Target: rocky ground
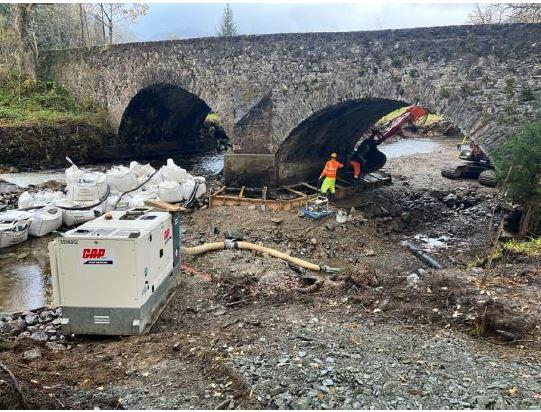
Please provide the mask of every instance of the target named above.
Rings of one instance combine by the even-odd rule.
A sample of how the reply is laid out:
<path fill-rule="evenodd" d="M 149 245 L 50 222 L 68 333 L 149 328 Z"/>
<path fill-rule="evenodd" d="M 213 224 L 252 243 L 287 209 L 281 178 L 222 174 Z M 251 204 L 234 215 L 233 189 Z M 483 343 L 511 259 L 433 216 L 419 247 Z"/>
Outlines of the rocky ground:
<path fill-rule="evenodd" d="M 337 204 L 351 215 L 343 225 L 330 217 L 322 221 L 306 221 L 293 212 L 275 212 L 237 208 L 201 209 L 184 217 L 183 243 L 190 246 L 223 239 L 225 233 L 234 229 L 250 241 L 273 247 L 309 261 L 342 268 L 342 274 L 322 277 L 267 256 L 250 252 L 226 250 L 184 260 L 176 293 L 149 334 L 141 337 L 71 337 L 62 342 L 52 327 L 57 312 L 38 314 L 37 323 L 29 326 L 26 312 L 5 319 L 0 340 L 0 362 L 10 369 L 19 383 L 23 400 L 8 374 L 0 369 L 0 406 L 5 408 L 26 406 L 46 408 L 298 408 L 541 408 L 541 366 L 539 362 L 539 281 L 541 273 L 539 258 L 509 255 L 487 266 L 485 257 L 491 250 L 490 236 L 494 234 L 505 211 L 495 189 L 483 188 L 473 181 L 450 181 L 439 176 L 440 163 L 456 159 L 455 141 L 442 140 L 438 152 L 389 160 L 386 169 L 393 175 L 394 184 Z M 406 239 L 425 249 L 445 267 L 442 271 L 429 268 L 403 246 Z M 52 344 L 31 336 L 41 330 L 54 338 Z"/>

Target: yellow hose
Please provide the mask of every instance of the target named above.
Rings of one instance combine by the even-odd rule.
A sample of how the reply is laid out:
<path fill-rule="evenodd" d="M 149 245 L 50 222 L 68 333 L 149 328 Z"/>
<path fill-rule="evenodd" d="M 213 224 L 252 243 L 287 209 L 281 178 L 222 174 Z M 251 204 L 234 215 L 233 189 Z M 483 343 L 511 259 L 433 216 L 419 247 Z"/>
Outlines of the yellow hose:
<path fill-rule="evenodd" d="M 296 265 L 312 271 L 319 271 L 321 270 L 320 266 L 300 259 L 286 254 L 275 249 L 268 248 L 260 245 L 254 244 L 249 242 L 239 241 L 237 243 L 239 249 L 249 250 L 253 250 L 268 254 L 271 256 L 284 260 L 286 260 Z"/>
<path fill-rule="evenodd" d="M 187 254 L 188 255 L 197 255 L 205 253 L 205 252 L 225 249 L 225 242 L 212 242 L 214 243 L 209 243 L 198 246 L 192 247 L 183 248 L 183 252 Z"/>
<path fill-rule="evenodd" d="M 288 261 L 291 263 L 312 271 L 322 271 L 322 266 L 314 264 L 286 254 L 275 249 L 269 248 L 249 242 L 240 241 L 232 243 L 239 249 L 258 251 L 280 259 Z M 215 242 L 211 243 L 205 244 L 199 246 L 183 248 L 184 253 L 191 256 L 199 255 L 209 251 L 213 251 L 217 250 L 226 249 L 226 242 Z"/>

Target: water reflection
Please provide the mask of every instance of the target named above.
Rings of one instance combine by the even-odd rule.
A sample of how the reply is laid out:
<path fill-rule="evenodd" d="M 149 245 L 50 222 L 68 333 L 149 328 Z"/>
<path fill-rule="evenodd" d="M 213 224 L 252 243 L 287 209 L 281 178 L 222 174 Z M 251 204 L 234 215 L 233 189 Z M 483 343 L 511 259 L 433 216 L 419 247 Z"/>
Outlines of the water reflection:
<path fill-rule="evenodd" d="M 51 240 L 50 236 L 43 238 L 32 238 L 21 244 L 5 249 L 0 249 L 0 312 L 13 312 L 37 308 L 49 304 L 51 299 L 50 282 L 50 268 L 48 258 L 47 243 Z"/>
<path fill-rule="evenodd" d="M 406 139 L 387 144 L 382 144 L 379 148 L 387 157 L 389 159 L 416 154 L 431 153 L 438 149 L 440 146 L 439 142 L 429 139 L 419 138 L 417 139 Z"/>

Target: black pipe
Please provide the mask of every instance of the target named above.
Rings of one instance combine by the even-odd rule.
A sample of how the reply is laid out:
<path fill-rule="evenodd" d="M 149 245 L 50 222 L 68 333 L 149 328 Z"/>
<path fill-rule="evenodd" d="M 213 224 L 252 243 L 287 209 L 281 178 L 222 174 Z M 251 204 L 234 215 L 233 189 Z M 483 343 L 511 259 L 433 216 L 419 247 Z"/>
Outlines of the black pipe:
<path fill-rule="evenodd" d="M 404 244 L 412 253 L 429 266 L 433 268 L 438 270 L 443 268 L 443 266 L 431 256 L 418 247 L 411 243 L 405 240 Z"/>

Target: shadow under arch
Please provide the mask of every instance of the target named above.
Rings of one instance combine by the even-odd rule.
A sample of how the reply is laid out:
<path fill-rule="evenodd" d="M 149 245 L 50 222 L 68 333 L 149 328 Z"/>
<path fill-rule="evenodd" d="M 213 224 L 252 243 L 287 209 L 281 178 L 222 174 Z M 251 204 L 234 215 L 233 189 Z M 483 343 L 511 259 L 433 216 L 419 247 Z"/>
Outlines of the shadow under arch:
<path fill-rule="evenodd" d="M 215 149 L 217 144 L 216 140 L 200 132 L 207 115 L 212 110 L 205 101 L 181 87 L 165 83 L 157 83 L 140 89 L 132 98 L 123 113 L 118 132 L 118 139 L 121 150 L 120 157 L 145 158 L 155 158 L 175 155 L 203 153 Z"/>
<path fill-rule="evenodd" d="M 318 177 L 330 153 L 335 152 L 343 156 L 347 155 L 353 148 L 356 142 L 367 129 L 383 116 L 401 107 L 409 105 L 405 102 L 396 100 L 379 98 L 367 98 L 350 100 L 326 107 L 314 113 L 296 126 L 280 146 L 276 154 L 277 176 L 277 184 L 284 184 L 293 183 L 302 180 L 312 180 Z"/>

